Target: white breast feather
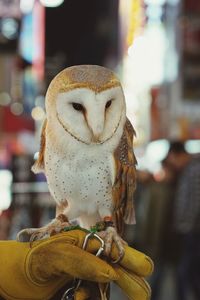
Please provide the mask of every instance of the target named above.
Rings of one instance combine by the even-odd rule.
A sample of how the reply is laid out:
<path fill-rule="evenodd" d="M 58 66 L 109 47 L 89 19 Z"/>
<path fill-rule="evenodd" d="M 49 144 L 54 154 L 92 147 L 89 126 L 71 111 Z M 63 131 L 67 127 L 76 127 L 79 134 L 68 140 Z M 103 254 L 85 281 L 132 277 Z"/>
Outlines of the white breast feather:
<path fill-rule="evenodd" d="M 119 127 L 112 138 L 103 144 L 99 145 L 92 144 L 90 145 L 86 145 L 76 140 L 63 129 L 56 124 L 55 119 L 49 128 L 58 135 L 56 140 L 60 142 L 55 143 L 52 135 L 46 135 L 45 164 L 45 172 L 50 191 L 55 200 L 58 204 L 66 200 L 69 205 L 66 212 L 69 219 L 80 218 L 84 219 L 85 215 L 93 218 L 97 221 L 100 217 L 98 212 L 104 210 L 112 213 L 112 187 L 115 177 L 115 165 L 113 155 L 113 153 L 120 141 L 123 130 L 123 125 L 125 121 L 125 116 L 122 117 Z M 85 227 L 92 225 L 84 224 L 84 220 L 81 224 Z"/>

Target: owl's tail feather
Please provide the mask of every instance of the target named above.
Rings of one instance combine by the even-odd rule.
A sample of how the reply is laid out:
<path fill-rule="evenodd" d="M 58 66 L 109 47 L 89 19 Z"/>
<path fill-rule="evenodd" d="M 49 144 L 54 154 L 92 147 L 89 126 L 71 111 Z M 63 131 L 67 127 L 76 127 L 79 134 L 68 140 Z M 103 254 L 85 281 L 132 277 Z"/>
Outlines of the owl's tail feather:
<path fill-rule="evenodd" d="M 124 233 L 124 227 L 123 212 L 123 208 L 121 207 L 117 210 L 116 210 L 113 216 L 114 222 L 118 233 L 121 235 Z"/>
<path fill-rule="evenodd" d="M 126 191 L 126 198 L 124 210 L 124 215 L 123 219 L 126 224 L 135 224 L 136 222 L 135 218 L 134 199 L 134 194 L 136 187 L 136 173 L 134 168 L 129 168 L 127 172 Z"/>
<path fill-rule="evenodd" d="M 126 210 L 125 209 L 125 214 L 123 219 L 125 223 L 131 225 L 136 224 L 135 214 L 135 210 L 133 204 L 131 207 Z"/>

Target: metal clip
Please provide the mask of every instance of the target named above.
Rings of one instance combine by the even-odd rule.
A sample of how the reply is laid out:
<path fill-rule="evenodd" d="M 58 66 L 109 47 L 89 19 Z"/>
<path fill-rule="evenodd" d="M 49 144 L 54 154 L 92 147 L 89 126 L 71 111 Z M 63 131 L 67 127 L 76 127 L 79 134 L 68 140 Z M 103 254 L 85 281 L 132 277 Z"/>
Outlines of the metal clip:
<path fill-rule="evenodd" d="M 92 232 L 89 232 L 85 237 L 82 248 L 84 250 L 86 249 L 89 239 L 93 238 L 94 237 L 98 240 L 99 240 L 101 244 L 100 247 L 95 255 L 95 256 L 99 257 L 103 251 L 104 249 L 104 243 L 103 239 L 100 238 L 96 233 Z M 82 279 L 75 279 L 74 282 L 74 286 L 65 291 L 65 292 L 62 297 L 61 300 L 74 300 L 74 296 L 75 292 L 79 287 L 82 281 Z"/>
<path fill-rule="evenodd" d="M 103 239 L 99 237 L 95 232 L 93 235 L 96 239 L 100 241 L 101 245 L 97 252 L 95 256 L 98 257 L 99 257 L 104 250 L 105 243 Z"/>
<path fill-rule="evenodd" d="M 66 291 L 65 292 L 62 297 L 61 300 L 73 300 L 74 299 L 75 287 L 75 286 L 70 288 Z"/>

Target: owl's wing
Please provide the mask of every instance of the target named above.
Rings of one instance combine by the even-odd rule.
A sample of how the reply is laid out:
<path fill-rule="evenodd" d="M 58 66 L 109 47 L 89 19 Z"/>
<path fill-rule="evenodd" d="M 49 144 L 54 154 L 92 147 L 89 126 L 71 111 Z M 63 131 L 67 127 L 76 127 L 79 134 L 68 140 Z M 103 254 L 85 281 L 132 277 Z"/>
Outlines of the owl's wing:
<path fill-rule="evenodd" d="M 32 167 L 32 170 L 35 174 L 40 173 L 44 171 L 44 155 L 46 142 L 45 135 L 46 128 L 47 122 L 46 118 L 45 120 L 42 127 L 41 136 L 40 145 L 40 149 L 38 157 L 38 159 L 37 159 Z"/>
<path fill-rule="evenodd" d="M 127 118 L 125 125 L 123 134 L 119 144 L 114 154 L 116 172 L 115 181 L 113 187 L 112 192 L 114 207 L 114 211 L 113 215 L 117 230 L 121 234 L 123 231 L 124 223 L 129 224 L 135 224 L 135 213 L 134 209 L 133 196 L 136 186 L 136 159 L 133 150 L 133 137 L 135 136 L 135 132 L 133 126 Z"/>

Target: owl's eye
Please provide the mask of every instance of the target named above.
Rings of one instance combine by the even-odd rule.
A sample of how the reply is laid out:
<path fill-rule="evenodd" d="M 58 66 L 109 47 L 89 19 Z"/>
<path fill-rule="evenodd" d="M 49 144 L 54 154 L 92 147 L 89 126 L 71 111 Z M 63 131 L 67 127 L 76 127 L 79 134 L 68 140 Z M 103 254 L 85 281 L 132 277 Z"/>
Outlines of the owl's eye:
<path fill-rule="evenodd" d="M 107 109 L 111 106 L 112 102 L 112 100 L 109 100 L 106 104 L 105 109 Z"/>
<path fill-rule="evenodd" d="M 84 111 L 85 109 L 83 105 L 79 103 L 72 103 L 73 108 L 78 111 Z"/>

